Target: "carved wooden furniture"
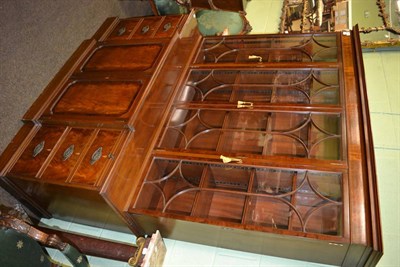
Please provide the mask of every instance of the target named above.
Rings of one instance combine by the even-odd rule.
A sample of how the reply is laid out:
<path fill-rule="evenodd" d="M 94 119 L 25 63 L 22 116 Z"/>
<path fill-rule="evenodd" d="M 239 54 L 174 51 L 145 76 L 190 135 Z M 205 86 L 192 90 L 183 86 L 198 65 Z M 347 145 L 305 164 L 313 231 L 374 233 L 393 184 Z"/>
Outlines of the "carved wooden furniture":
<path fill-rule="evenodd" d="M 249 33 L 252 29 L 249 22 L 246 18 L 244 12 L 237 12 L 218 10 L 199 10 L 195 12 L 199 31 L 204 36 L 229 35 L 241 35 Z"/>
<path fill-rule="evenodd" d="M 0 206 L 0 234 L 2 242 L 0 242 L 0 262 L 1 266 L 60 266 L 44 251 L 44 247 L 55 248 L 64 254 L 72 266 L 77 267 L 90 266 L 86 255 L 116 260 L 128 263 L 131 266 L 162 266 L 166 251 L 166 248 L 162 238 L 158 231 L 147 238 L 141 237 L 137 238 L 135 246 L 123 243 L 119 243 L 69 232 L 65 232 L 40 226 L 33 226 L 24 220 L 23 216 L 6 207 Z M 150 265 L 145 264 L 150 262 L 154 264 Z"/>
<path fill-rule="evenodd" d="M 190 9 L 194 8 L 199 9 L 206 9 L 219 10 L 217 9 L 232 11 L 244 11 L 247 4 L 248 0 L 149 0 L 154 14 L 157 15 L 164 15 L 179 14 L 188 13 Z"/>
<path fill-rule="evenodd" d="M 94 225 L 110 214 L 110 209 L 116 214 L 115 227 L 126 225 L 138 236 L 160 230 L 163 236 L 205 244 L 277 256 L 345 266 L 375 265 L 382 254 L 382 244 L 372 141 L 362 62 L 357 27 L 353 32 L 314 34 L 222 36 L 202 37 L 197 30 L 196 20 L 191 15 L 121 19 L 109 18 L 92 38 L 84 42 L 24 117 L 24 125 L 0 159 L 3 186 L 41 216 L 70 217 Z"/>
<path fill-rule="evenodd" d="M 0 246 L 1 247 L 0 254 L 0 262 L 1 266 L 58 266 L 46 253 L 41 246 L 42 245 L 55 248 L 62 252 L 73 266 L 74 267 L 90 267 L 87 258 L 71 244 L 63 242 L 59 237 L 53 234 L 51 235 L 45 233 L 29 225 L 25 222 L 17 218 L 0 213 L 0 235 L 1 239 Z"/>
<path fill-rule="evenodd" d="M 306 0 L 284 0 L 283 5 L 281 18 L 280 33 L 292 33 L 323 32 L 349 30 L 348 21 L 349 14 L 348 7 L 348 2 L 345 0 L 318 0 L 314 1 Z"/>

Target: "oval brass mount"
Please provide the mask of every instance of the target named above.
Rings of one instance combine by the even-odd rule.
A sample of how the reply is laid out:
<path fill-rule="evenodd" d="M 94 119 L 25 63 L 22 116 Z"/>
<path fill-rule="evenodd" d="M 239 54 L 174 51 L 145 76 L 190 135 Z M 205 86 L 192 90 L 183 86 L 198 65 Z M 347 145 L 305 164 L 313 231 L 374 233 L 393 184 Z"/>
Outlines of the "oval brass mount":
<path fill-rule="evenodd" d="M 143 34 L 147 33 L 150 29 L 150 27 L 151 26 L 147 25 L 143 27 L 141 31 Z"/>
<path fill-rule="evenodd" d="M 119 27 L 117 34 L 118 36 L 122 36 L 126 31 L 126 27 L 124 26 L 120 28 Z"/>
<path fill-rule="evenodd" d="M 102 154 L 102 149 L 104 148 L 100 147 L 96 149 L 92 155 L 90 161 L 90 165 L 93 165 L 101 158 Z"/>
<path fill-rule="evenodd" d="M 172 26 L 173 25 L 169 22 L 167 23 L 163 26 L 164 32 L 168 31 Z"/>
<path fill-rule="evenodd" d="M 44 148 L 45 144 L 45 141 L 44 140 L 37 145 L 35 147 L 33 151 L 32 157 L 33 155 L 34 159 L 37 155 L 41 153 Z"/>
<path fill-rule="evenodd" d="M 68 159 L 70 158 L 74 151 L 74 146 L 73 144 L 71 145 L 65 150 L 63 154 L 63 159 L 62 157 L 63 161 L 69 160 Z"/>

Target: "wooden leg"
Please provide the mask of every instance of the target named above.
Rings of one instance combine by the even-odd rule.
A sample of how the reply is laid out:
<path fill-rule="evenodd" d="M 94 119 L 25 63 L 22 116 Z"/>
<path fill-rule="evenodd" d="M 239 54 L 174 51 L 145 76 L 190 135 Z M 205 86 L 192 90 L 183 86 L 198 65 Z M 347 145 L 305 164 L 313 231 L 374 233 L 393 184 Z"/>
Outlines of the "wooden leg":
<path fill-rule="evenodd" d="M 154 4 L 154 0 L 148 0 L 150 3 L 153 13 L 155 16 L 159 16 L 160 14 L 159 15 L 155 2 Z"/>
<path fill-rule="evenodd" d="M 136 253 L 137 247 L 133 245 L 131 245 L 109 241 L 101 239 L 89 237 L 77 234 L 69 233 L 53 229 L 46 228 L 42 227 L 35 227 L 38 229 L 48 234 L 54 234 L 61 238 L 65 242 L 70 244 L 76 247 L 82 254 L 98 257 L 116 260 L 126 262 Z"/>

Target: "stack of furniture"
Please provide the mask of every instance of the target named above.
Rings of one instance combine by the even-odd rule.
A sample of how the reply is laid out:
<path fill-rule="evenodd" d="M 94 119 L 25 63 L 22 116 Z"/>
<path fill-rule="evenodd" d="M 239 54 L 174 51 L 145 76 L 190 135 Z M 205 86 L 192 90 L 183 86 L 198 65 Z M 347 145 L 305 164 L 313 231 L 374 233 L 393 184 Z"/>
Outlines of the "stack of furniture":
<path fill-rule="evenodd" d="M 95 225 L 111 212 L 115 215 L 115 229 L 126 225 L 135 235 L 142 236 L 158 230 L 166 237 L 240 250 L 343 266 L 375 265 L 383 253 L 373 151 L 362 61 L 358 32 L 278 35 L 244 35 L 203 37 L 199 33 L 194 13 L 180 15 L 124 19 L 108 18 L 94 36 L 82 44 L 23 118 L 24 125 L 0 158 L 0 171 L 3 186 L 40 217 L 75 218 L 80 222 Z"/>
<path fill-rule="evenodd" d="M 150 4 L 155 15 L 161 15 L 185 13 L 189 13 L 192 8 L 201 9 L 205 9 L 234 11 L 236 12 L 240 11 L 244 11 L 247 5 L 248 0 L 149 0 Z"/>

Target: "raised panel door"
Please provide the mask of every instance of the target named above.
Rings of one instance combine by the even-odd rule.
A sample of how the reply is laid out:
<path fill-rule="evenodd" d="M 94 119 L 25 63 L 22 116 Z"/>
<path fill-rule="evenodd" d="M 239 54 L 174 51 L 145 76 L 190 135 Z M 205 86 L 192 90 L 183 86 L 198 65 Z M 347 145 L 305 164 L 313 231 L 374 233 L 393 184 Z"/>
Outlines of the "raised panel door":
<path fill-rule="evenodd" d="M 60 98 L 51 110 L 51 114 L 70 115 L 77 115 L 75 114 L 90 116 L 122 116 L 130 111 L 134 102 L 137 93 L 141 90 L 143 85 L 141 81 L 77 81 L 69 84 Z"/>
<path fill-rule="evenodd" d="M 162 53 L 163 47 L 163 43 L 156 43 L 152 44 L 141 44 L 119 45 L 99 46 L 92 54 L 87 61 L 82 67 L 82 72 L 91 71 L 144 71 L 152 69 L 156 65 L 157 61 Z"/>

